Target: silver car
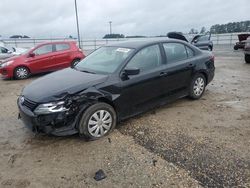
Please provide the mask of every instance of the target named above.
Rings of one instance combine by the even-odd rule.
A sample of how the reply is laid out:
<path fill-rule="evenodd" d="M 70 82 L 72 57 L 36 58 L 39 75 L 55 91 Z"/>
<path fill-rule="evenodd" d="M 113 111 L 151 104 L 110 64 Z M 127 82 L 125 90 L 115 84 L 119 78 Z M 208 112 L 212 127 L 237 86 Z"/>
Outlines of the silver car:
<path fill-rule="evenodd" d="M 7 49 L 6 47 L 0 46 L 0 61 L 1 61 L 10 57 L 14 56 L 14 55 L 11 50 Z"/>

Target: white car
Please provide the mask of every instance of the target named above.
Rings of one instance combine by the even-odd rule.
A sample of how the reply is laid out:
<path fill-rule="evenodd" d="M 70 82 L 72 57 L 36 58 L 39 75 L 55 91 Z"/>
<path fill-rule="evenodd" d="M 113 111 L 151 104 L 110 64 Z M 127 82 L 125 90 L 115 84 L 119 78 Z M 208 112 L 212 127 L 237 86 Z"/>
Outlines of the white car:
<path fill-rule="evenodd" d="M 19 55 L 27 50 L 28 49 L 20 48 L 15 48 L 13 47 L 9 48 L 2 46 L 0 46 L 0 62 L 4 60 L 5 59 L 10 58 L 10 57 Z"/>

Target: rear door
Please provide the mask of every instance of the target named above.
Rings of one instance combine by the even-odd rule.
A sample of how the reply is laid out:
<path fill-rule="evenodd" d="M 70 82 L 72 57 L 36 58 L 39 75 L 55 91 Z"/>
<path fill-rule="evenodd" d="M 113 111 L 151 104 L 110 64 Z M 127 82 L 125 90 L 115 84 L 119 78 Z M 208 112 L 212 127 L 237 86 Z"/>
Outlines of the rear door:
<path fill-rule="evenodd" d="M 163 92 L 166 96 L 172 95 L 180 93 L 185 93 L 187 90 L 189 86 L 191 79 L 192 72 L 195 66 L 195 65 L 192 60 L 194 58 L 194 54 L 193 50 L 189 47 L 181 43 L 175 42 L 170 42 L 168 43 L 163 43 L 164 53 L 165 51 L 166 59 L 167 63 L 166 64 L 163 71 L 165 75 L 163 80 L 162 78 L 161 83 L 161 84 Z"/>
<path fill-rule="evenodd" d="M 32 57 L 26 57 L 28 58 L 29 68 L 30 68 L 32 73 L 44 72 L 51 71 L 53 70 L 51 66 L 51 58 L 53 55 L 52 44 L 47 44 L 40 46 L 32 51 L 32 53 L 36 56 Z"/>
<path fill-rule="evenodd" d="M 54 53 L 52 58 L 52 62 L 51 62 L 55 70 L 66 68 L 70 66 L 71 64 L 72 59 L 71 58 L 71 51 L 70 44 L 68 43 L 57 43 L 59 44 L 55 44 L 55 53 Z"/>

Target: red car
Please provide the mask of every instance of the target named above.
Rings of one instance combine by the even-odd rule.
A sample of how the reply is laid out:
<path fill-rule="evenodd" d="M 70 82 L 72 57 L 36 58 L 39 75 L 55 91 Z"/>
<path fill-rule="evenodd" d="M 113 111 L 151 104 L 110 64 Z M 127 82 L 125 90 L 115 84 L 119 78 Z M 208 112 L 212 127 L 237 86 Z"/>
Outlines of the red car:
<path fill-rule="evenodd" d="M 85 57 L 82 51 L 77 46 L 75 42 L 64 41 L 62 42 L 55 42 L 43 43 L 18 56 L 12 57 L 7 59 L 1 63 L 0 68 L 0 72 L 3 78 L 9 78 L 24 79 L 28 77 L 29 75 L 44 72 L 49 72 L 54 71 L 72 66 Z"/>

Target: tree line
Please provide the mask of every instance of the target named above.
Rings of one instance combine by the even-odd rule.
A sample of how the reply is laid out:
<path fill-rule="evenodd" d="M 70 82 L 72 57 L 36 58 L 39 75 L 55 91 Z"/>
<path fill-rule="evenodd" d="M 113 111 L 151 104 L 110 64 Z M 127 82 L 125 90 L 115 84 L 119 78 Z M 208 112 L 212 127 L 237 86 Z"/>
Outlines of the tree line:
<path fill-rule="evenodd" d="M 189 34 L 216 34 L 229 33 L 246 32 L 250 32 L 250 20 L 248 21 L 234 22 L 230 22 L 226 24 L 218 24 L 212 25 L 210 29 L 208 30 L 204 27 L 203 27 L 199 30 L 198 30 L 194 28 L 190 29 Z M 143 38 L 147 36 L 137 36 L 139 35 L 131 36 L 126 36 L 123 34 L 107 34 L 103 37 L 105 39 L 110 38 Z M 161 35 L 159 36 L 155 36 L 158 37 L 165 37 L 168 35 Z"/>

